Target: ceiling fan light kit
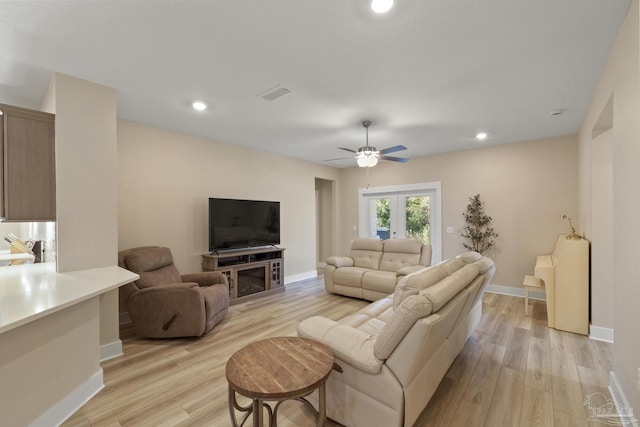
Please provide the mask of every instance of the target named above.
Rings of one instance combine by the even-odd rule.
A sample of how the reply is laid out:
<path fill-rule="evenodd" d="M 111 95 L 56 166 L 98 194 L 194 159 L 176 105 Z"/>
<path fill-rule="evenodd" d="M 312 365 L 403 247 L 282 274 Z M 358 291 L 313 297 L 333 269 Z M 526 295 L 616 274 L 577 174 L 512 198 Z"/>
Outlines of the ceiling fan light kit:
<path fill-rule="evenodd" d="M 369 147 L 374 150 L 367 150 L 359 149 L 358 154 L 356 157 L 356 160 L 359 167 L 372 167 L 377 164 L 379 155 L 376 150 L 375 152 L 375 147 Z"/>
<path fill-rule="evenodd" d="M 379 13 L 379 14 L 388 12 L 392 7 L 394 2 L 393 0 L 372 0 L 371 3 L 371 8 L 374 12 Z"/>
<path fill-rule="evenodd" d="M 198 111 L 203 111 L 207 109 L 207 105 L 204 102 L 200 101 L 194 101 L 192 104 L 192 108 Z"/>

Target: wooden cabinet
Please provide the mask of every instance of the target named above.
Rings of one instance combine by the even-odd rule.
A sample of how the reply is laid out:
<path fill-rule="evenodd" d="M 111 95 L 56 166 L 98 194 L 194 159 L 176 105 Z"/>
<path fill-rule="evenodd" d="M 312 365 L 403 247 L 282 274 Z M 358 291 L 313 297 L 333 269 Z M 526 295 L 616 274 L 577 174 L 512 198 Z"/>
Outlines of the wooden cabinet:
<path fill-rule="evenodd" d="M 284 290 L 284 248 L 270 248 L 250 249 L 239 251 L 229 251 L 202 255 L 202 265 L 203 271 L 219 271 L 227 276 L 229 283 L 230 300 L 231 304 L 246 300 L 258 296 L 262 296 Z"/>
<path fill-rule="evenodd" d="M 0 128 L 0 217 L 7 221 L 54 221 L 56 209 L 55 200 L 55 116 L 52 114 L 0 104 L 1 117 Z"/>

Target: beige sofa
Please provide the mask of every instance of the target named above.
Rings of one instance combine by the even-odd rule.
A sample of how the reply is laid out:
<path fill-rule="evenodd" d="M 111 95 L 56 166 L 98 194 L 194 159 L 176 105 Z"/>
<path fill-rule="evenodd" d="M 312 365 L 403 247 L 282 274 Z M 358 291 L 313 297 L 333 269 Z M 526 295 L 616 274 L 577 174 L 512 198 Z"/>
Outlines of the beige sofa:
<path fill-rule="evenodd" d="M 432 248 L 416 239 L 398 239 L 382 240 L 367 238 L 357 238 L 352 241 L 349 255 L 339 257 L 335 256 L 327 258 L 324 274 L 325 289 L 329 292 L 374 301 L 385 297 L 393 292 L 399 280 L 406 275 L 429 266 L 431 262 Z"/>
<path fill-rule="evenodd" d="M 348 427 L 411 427 L 429 401 L 448 369 L 480 321 L 482 309 L 481 295 L 496 271 L 493 261 L 475 252 L 468 252 L 430 268 L 408 275 L 401 280 L 393 294 L 337 321 L 317 316 L 306 319 L 298 325 L 298 335 L 322 342 L 334 351 L 335 365 L 326 385 L 326 405 L 328 417 Z M 308 397 L 317 410 L 317 392 Z"/>

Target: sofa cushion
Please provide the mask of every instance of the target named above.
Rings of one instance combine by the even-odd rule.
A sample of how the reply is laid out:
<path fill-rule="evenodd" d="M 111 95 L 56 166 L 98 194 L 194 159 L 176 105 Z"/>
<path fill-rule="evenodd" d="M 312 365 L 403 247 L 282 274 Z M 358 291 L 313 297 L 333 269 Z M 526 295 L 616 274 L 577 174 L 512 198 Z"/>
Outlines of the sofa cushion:
<path fill-rule="evenodd" d="M 391 320 L 393 316 L 392 303 L 392 298 L 388 297 L 376 301 L 364 307 L 355 313 L 344 317 L 337 322 L 342 325 L 349 326 L 364 332 L 372 336 L 377 336 L 386 323 Z"/>
<path fill-rule="evenodd" d="M 383 241 L 381 240 L 366 238 L 357 238 L 352 241 L 350 256 L 354 262 L 353 266 L 378 270 L 383 248 Z"/>
<path fill-rule="evenodd" d="M 361 287 L 362 276 L 367 272 L 371 270 L 359 267 L 343 267 L 335 270 L 333 274 L 333 280 L 335 284 L 339 285 L 357 287 Z"/>
<path fill-rule="evenodd" d="M 359 314 L 365 315 L 371 318 L 375 317 L 381 319 L 386 322 L 392 317 L 392 297 L 388 295 L 388 297 L 375 301 L 364 307 L 357 312 Z"/>
<path fill-rule="evenodd" d="M 384 252 L 381 257 L 380 261 L 379 270 L 385 271 L 396 272 L 403 267 L 418 265 L 420 260 L 420 254 L 411 254 L 391 252 Z"/>
<path fill-rule="evenodd" d="M 483 257 L 480 253 L 473 251 L 470 251 L 459 254 L 455 259 L 459 259 L 466 263 L 470 263 L 478 260 Z"/>
<path fill-rule="evenodd" d="M 440 281 L 432 286 L 420 291 L 419 294 L 427 298 L 431 303 L 433 307 L 433 312 L 437 312 L 450 300 L 463 289 L 472 282 L 473 279 L 479 275 L 479 267 L 474 264 L 468 264 Z"/>
<path fill-rule="evenodd" d="M 480 274 L 484 274 L 486 272 L 494 266 L 494 262 L 491 259 L 487 258 L 482 258 L 472 263 L 477 266 L 478 266 L 480 270 Z"/>
<path fill-rule="evenodd" d="M 387 323 L 378 334 L 374 347 L 374 354 L 377 359 L 387 359 L 395 349 L 398 344 L 417 320 L 431 314 L 432 310 L 432 304 L 427 298 L 421 295 L 412 295 L 405 299 L 400 305 L 397 310 L 394 310 L 392 319 Z"/>
<path fill-rule="evenodd" d="M 383 241 L 383 253 L 381 257 L 379 268 L 381 270 L 395 272 L 401 268 L 407 266 L 415 265 L 419 264 L 421 251 L 423 245 L 420 240 L 412 239 L 392 239 Z"/>
<path fill-rule="evenodd" d="M 393 293 L 396 286 L 396 272 L 374 270 L 370 270 L 365 272 L 362 278 L 362 288 L 368 290 L 389 294 Z"/>
<path fill-rule="evenodd" d="M 400 280 L 394 292 L 394 309 L 397 309 L 400 304 L 409 296 L 418 294 L 421 291 L 437 283 L 445 277 L 462 268 L 465 264 L 461 259 L 450 259 L 428 268 L 422 269 L 415 273 L 408 275 Z"/>
<path fill-rule="evenodd" d="M 454 259 L 450 259 L 443 261 L 436 265 L 442 267 L 448 273 L 446 274 L 451 274 L 456 271 L 465 266 L 465 262 L 460 259 L 456 258 Z"/>
<path fill-rule="evenodd" d="M 374 251 L 383 252 L 383 241 L 378 239 L 366 238 L 354 238 L 351 243 L 351 250 L 361 250 Z"/>
<path fill-rule="evenodd" d="M 418 254 L 418 256 L 421 252 L 423 244 L 421 240 L 415 239 L 390 239 L 383 242 L 383 251 L 393 253 Z"/>
<path fill-rule="evenodd" d="M 359 327 L 368 321 L 372 318 L 372 316 L 358 312 L 353 314 L 347 315 L 339 320 L 338 323 L 355 328 Z"/>
<path fill-rule="evenodd" d="M 411 274 L 401 279 L 394 292 L 394 310 L 398 309 L 401 303 L 408 297 L 412 295 L 417 295 L 420 291 L 437 283 L 449 274 L 445 269 L 438 266 L 434 266 Z"/>
<path fill-rule="evenodd" d="M 410 265 L 412 266 L 408 266 L 402 267 L 396 271 L 396 276 L 401 279 L 401 276 L 405 276 L 425 269 L 427 267 L 423 265 Z"/>
<path fill-rule="evenodd" d="M 376 270 L 378 269 L 382 252 L 365 250 L 351 250 L 350 256 L 353 260 L 353 265 L 356 267 L 371 269 Z"/>
<path fill-rule="evenodd" d="M 375 318 L 371 318 L 356 328 L 357 329 L 370 335 L 376 338 L 387 323 L 378 318 L 374 317 Z"/>

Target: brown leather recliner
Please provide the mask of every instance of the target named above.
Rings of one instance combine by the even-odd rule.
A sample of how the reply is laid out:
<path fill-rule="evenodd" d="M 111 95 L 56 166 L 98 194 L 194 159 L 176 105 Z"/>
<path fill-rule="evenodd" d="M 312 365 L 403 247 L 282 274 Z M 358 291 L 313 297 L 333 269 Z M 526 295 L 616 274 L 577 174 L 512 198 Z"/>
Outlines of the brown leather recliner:
<path fill-rule="evenodd" d="M 229 294 L 227 277 L 219 272 L 208 272 L 180 275 L 173 261 L 171 251 L 165 247 L 140 247 L 119 252 L 119 265 L 138 274 L 141 278 L 121 288 L 122 298 L 126 303 L 134 330 L 138 336 L 153 338 L 164 338 L 200 336 L 208 332 L 227 315 L 229 303 Z"/>

